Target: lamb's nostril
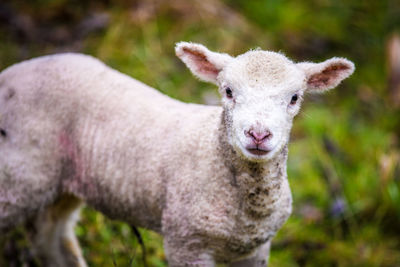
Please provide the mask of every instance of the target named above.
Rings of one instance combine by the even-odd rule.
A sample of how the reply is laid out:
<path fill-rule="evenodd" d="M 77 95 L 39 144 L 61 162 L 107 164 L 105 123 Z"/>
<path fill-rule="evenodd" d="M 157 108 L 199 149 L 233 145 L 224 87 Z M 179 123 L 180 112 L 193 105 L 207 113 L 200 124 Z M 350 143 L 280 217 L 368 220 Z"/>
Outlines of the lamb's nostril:
<path fill-rule="evenodd" d="M 268 130 L 257 132 L 259 131 L 250 130 L 248 133 L 249 136 L 257 143 L 262 143 L 264 140 L 269 139 L 272 137 L 272 133 Z"/>

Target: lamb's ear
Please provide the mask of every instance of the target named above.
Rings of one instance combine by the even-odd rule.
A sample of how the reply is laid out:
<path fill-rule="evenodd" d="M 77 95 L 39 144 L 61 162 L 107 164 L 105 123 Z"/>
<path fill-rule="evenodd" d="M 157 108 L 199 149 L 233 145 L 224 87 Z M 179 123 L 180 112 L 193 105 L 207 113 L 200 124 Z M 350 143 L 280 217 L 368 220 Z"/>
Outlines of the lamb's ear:
<path fill-rule="evenodd" d="M 217 84 L 217 77 L 219 73 L 228 63 L 233 58 L 226 54 L 218 53 L 210 51 L 202 45 L 193 43 L 181 42 L 176 44 L 175 50 L 178 57 L 184 62 L 194 75 L 204 81 L 211 82 Z"/>
<path fill-rule="evenodd" d="M 336 58 L 336 57 L 327 60 L 321 63 L 310 63 L 306 62 L 296 64 L 306 73 L 307 92 L 323 92 L 327 90 L 335 87 L 343 80 L 348 77 L 353 73 L 355 68 L 353 62 L 350 61 L 344 58 Z"/>

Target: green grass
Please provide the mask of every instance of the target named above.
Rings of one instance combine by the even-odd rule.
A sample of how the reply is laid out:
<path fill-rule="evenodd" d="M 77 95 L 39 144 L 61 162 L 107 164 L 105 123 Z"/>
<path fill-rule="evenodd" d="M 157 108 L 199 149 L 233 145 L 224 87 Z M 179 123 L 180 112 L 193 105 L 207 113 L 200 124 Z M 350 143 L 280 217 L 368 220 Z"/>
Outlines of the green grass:
<path fill-rule="evenodd" d="M 30 4 L 11 0 L 11 6 L 35 22 L 33 27 L 41 27 L 51 35 L 55 27 L 75 25 L 95 10 L 109 14 L 109 22 L 103 29 L 78 38 L 60 43 L 22 37 L 6 24 L 0 25 L 0 69 L 23 59 L 62 50 L 76 50 L 94 55 L 113 67 L 144 82 L 173 97 L 188 102 L 202 103 L 204 94 L 217 91 L 210 85 L 197 81 L 174 55 L 174 43 L 183 40 L 203 43 L 213 50 L 228 52 L 235 55 L 255 47 L 282 51 L 296 60 L 322 60 L 332 56 L 347 56 L 356 63 L 356 73 L 335 90 L 325 95 L 308 97 L 293 129 L 288 164 L 288 174 L 294 198 L 293 214 L 274 240 L 270 260 L 271 266 L 400 266 L 400 163 L 399 135 L 400 127 L 400 112 L 390 106 L 388 99 L 386 67 L 384 53 L 385 41 L 393 31 L 400 30 L 400 5 L 393 0 L 375 1 L 328 1 L 319 0 L 295 1 L 275 0 L 271 1 L 207 0 L 189 3 L 183 0 L 158 2 L 153 6 L 150 0 L 133 5 L 121 0 L 111 6 L 102 1 L 95 5 L 82 1 L 82 5 L 65 1 L 35 1 Z M 141 247 L 128 225 L 110 220 L 89 208 L 85 208 L 76 230 L 86 258 L 90 266 L 143 266 Z M 148 266 L 166 266 L 161 236 L 140 228 L 145 243 Z M 342 210 L 331 211 L 337 203 L 343 203 Z"/>

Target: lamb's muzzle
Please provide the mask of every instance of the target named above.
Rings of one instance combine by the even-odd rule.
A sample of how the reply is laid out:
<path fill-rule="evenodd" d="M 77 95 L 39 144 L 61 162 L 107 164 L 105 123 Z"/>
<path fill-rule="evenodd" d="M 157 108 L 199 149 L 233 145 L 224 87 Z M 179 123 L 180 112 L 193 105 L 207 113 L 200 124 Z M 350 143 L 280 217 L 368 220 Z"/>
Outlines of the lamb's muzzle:
<path fill-rule="evenodd" d="M 271 139 L 273 135 L 272 134 L 269 130 L 259 131 L 251 129 L 252 130 L 246 131 L 245 130 L 246 135 L 249 135 L 253 140 L 253 141 L 256 145 L 260 145 L 261 144 L 268 139 Z"/>
<path fill-rule="evenodd" d="M 245 130 L 244 133 L 247 138 L 248 138 L 247 143 L 248 144 L 244 147 L 252 154 L 258 156 L 263 156 L 273 150 L 273 148 L 269 145 L 269 141 L 273 136 L 273 135 L 268 129 L 264 130 L 254 130 L 254 128 L 249 129 L 251 130 Z"/>
<path fill-rule="evenodd" d="M 321 63 L 295 63 L 281 54 L 267 51 L 255 50 L 236 57 L 210 51 L 202 45 L 182 42 L 176 45 L 176 53 L 198 78 L 218 85 L 222 100 L 222 108 L 184 103 L 174 100 L 139 82 L 106 66 L 94 58 L 77 54 L 63 54 L 37 58 L 14 65 L 0 73 L 0 232 L 29 219 L 35 222 L 37 235 L 33 238 L 34 252 L 50 266 L 86 266 L 73 231 L 82 200 L 109 217 L 123 220 L 135 226 L 151 229 L 163 235 L 166 254 L 170 266 L 212 266 L 216 263 L 227 263 L 233 266 L 261 266 L 266 264 L 271 240 L 290 215 L 292 199 L 286 173 L 288 142 L 293 119 L 299 111 L 303 94 L 310 92 L 322 92 L 334 87 L 353 72 L 354 64 L 344 58 L 334 58 Z"/>

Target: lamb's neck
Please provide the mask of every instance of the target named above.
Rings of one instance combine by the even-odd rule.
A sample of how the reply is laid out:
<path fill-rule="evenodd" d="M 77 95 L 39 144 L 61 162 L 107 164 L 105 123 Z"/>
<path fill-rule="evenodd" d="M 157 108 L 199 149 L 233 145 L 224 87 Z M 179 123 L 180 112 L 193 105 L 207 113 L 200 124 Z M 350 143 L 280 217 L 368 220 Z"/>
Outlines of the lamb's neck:
<path fill-rule="evenodd" d="M 242 208 L 249 216 L 257 218 L 263 218 L 268 216 L 273 212 L 276 207 L 274 204 L 280 199 L 287 187 L 286 163 L 287 155 L 287 147 L 285 147 L 276 157 L 265 163 L 258 163 L 250 162 L 239 159 L 232 166 L 236 173 L 236 182 L 238 189 L 239 197 L 242 201 Z"/>

